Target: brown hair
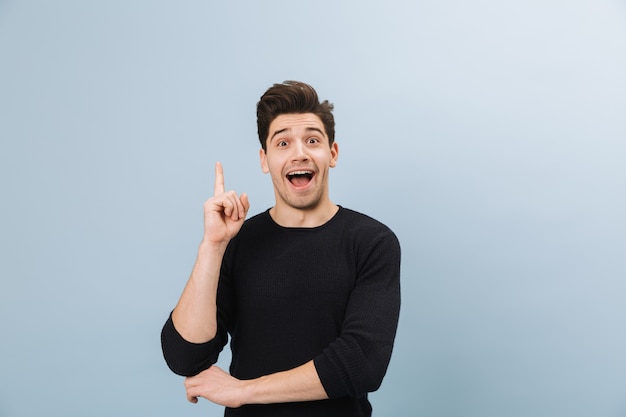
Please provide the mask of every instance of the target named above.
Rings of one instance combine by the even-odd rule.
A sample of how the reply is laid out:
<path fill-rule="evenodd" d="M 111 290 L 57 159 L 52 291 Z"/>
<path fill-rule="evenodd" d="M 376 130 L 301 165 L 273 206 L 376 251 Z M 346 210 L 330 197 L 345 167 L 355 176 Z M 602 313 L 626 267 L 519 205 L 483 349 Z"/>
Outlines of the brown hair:
<path fill-rule="evenodd" d="M 266 143 L 269 133 L 269 128 L 272 121 L 278 116 L 282 114 L 305 113 L 312 113 L 318 116 L 322 122 L 331 146 L 334 142 L 335 126 L 334 117 L 332 113 L 334 106 L 326 100 L 320 103 L 318 96 L 314 88 L 305 83 L 296 81 L 285 81 L 280 84 L 275 84 L 264 93 L 257 104 L 257 124 L 259 140 L 263 149 L 266 150 Z"/>

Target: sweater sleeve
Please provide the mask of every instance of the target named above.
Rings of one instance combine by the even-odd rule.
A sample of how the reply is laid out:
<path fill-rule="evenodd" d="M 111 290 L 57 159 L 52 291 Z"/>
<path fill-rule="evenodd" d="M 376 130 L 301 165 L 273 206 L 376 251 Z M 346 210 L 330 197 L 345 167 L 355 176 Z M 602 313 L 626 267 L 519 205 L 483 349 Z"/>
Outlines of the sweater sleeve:
<path fill-rule="evenodd" d="M 208 368 L 216 362 L 223 347 L 219 337 L 217 337 L 205 343 L 193 343 L 186 340 L 179 334 L 174 325 L 170 314 L 163 327 L 161 334 L 161 342 L 163 354 L 168 367 L 175 373 L 182 376 L 193 376 Z"/>
<path fill-rule="evenodd" d="M 323 386 L 329 398 L 350 397 L 360 397 L 379 388 L 387 370 L 391 355 L 399 317 L 400 301 L 400 248 L 397 237 L 388 229 L 365 241 L 357 250 L 357 279 L 349 300 L 340 336 L 313 360 Z"/>

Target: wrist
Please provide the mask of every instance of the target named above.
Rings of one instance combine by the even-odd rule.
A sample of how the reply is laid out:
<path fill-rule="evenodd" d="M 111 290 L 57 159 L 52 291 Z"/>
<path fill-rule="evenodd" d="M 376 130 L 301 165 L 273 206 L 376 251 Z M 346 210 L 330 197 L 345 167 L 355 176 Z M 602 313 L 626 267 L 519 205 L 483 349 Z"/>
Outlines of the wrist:
<path fill-rule="evenodd" d="M 246 380 L 240 380 L 241 385 L 240 388 L 241 397 L 240 400 L 242 405 L 249 404 L 260 404 L 269 403 L 268 399 L 263 396 L 264 392 L 263 389 L 264 385 L 264 381 L 269 377 L 263 376 L 254 379 Z"/>
<path fill-rule="evenodd" d="M 222 255 L 225 251 L 229 241 L 223 242 L 216 242 L 205 239 L 203 239 L 200 243 L 198 251 L 199 251 L 199 254 L 213 254 Z"/>
<path fill-rule="evenodd" d="M 240 380 L 240 399 L 241 405 L 254 404 L 259 404 L 255 399 L 254 390 L 255 380 Z"/>

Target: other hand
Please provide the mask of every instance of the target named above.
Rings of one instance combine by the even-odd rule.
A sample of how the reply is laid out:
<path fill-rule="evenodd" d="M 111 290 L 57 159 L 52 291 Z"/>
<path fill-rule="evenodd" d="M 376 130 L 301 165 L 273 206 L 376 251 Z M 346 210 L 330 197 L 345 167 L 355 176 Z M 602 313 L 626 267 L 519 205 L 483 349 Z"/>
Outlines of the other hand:
<path fill-rule="evenodd" d="M 188 402 L 198 403 L 198 397 L 204 398 L 214 403 L 231 408 L 236 408 L 245 404 L 244 395 L 245 382 L 233 377 L 217 366 L 213 366 L 194 376 L 185 379 L 185 385 Z"/>

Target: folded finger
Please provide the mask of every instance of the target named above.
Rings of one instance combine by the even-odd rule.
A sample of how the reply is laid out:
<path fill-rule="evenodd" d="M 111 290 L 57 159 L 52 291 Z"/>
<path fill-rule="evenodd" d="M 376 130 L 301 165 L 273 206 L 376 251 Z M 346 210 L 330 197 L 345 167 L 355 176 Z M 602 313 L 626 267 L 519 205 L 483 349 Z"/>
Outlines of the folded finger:
<path fill-rule="evenodd" d="M 186 391 L 186 396 L 188 401 L 192 403 L 197 403 L 198 401 L 197 396 L 193 394 L 194 385 L 191 378 L 186 378 L 184 383 Z"/>
<path fill-rule="evenodd" d="M 224 196 L 222 203 L 223 210 L 226 217 L 232 217 L 235 221 L 238 215 L 237 198 L 233 194 L 228 194 Z"/>
<path fill-rule="evenodd" d="M 240 216 L 241 218 L 245 218 L 250 207 L 248 196 L 246 193 L 242 193 L 242 194 L 239 199 L 240 212 Z"/>

